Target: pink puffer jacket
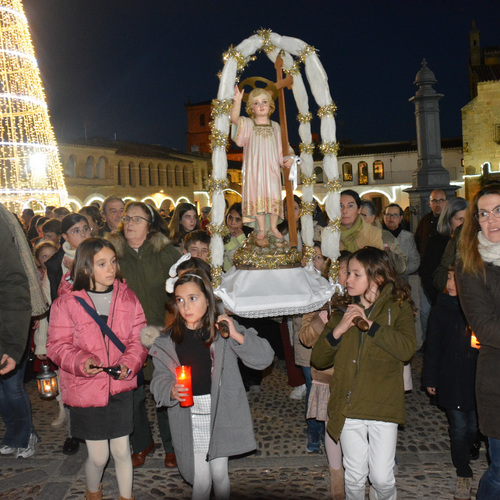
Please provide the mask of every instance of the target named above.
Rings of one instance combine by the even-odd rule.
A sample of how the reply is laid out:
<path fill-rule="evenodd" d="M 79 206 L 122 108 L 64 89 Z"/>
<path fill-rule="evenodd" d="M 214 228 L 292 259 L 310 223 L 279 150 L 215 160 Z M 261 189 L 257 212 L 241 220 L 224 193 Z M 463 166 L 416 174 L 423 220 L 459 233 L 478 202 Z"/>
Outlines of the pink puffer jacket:
<path fill-rule="evenodd" d="M 141 344 L 140 331 L 147 324 L 142 306 L 134 293 L 125 283 L 115 280 L 113 287 L 113 296 L 107 324 L 127 348 L 123 354 L 119 350 L 107 336 L 104 337 L 98 325 L 74 297 L 81 297 L 93 307 L 90 297 L 85 290 L 66 293 L 54 301 L 51 309 L 47 345 L 47 356 L 60 367 L 59 373 L 63 403 L 77 407 L 102 407 L 108 404 L 110 394 L 116 394 L 134 389 L 137 385 L 136 375 L 142 367 L 148 352 Z M 128 377 L 119 381 L 102 372 L 95 376 L 89 376 L 83 370 L 83 364 L 91 357 L 105 366 L 126 365 L 132 372 Z"/>

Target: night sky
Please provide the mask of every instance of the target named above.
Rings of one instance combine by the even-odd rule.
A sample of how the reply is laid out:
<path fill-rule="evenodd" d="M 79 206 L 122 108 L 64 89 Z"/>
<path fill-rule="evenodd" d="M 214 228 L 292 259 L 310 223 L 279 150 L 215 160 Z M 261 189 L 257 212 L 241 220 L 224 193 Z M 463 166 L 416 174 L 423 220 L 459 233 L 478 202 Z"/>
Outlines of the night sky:
<path fill-rule="evenodd" d="M 338 139 L 349 139 L 356 143 L 409 140 L 415 137 L 414 105 L 407 100 L 418 90 L 413 83 L 424 56 L 437 78 L 436 91 L 445 95 L 440 102 L 442 138 L 461 136 L 461 109 L 469 100 L 468 78 L 469 32 L 474 18 L 481 33 L 481 47 L 500 45 L 500 1 L 428 0 L 363 1 L 349 0 L 273 0 L 246 2 L 171 0 L 23 0 L 29 22 L 56 135 L 59 140 L 83 138 L 85 124 L 88 137 L 99 137 L 163 145 L 185 151 L 187 123 L 184 105 L 190 98 L 193 103 L 215 99 L 218 86 L 217 72 L 223 67 L 222 54 L 231 44 L 235 46 L 261 28 L 267 28 L 279 34 L 299 38 L 316 48 L 328 75 L 331 95 L 338 106 L 337 119 Z M 260 76 L 275 80 L 274 67 L 261 52 L 256 62 L 251 62 L 241 77 Z M 296 107 L 288 117 L 291 143 L 297 142 Z M 313 129 L 320 122 L 316 118 L 312 123 Z"/>

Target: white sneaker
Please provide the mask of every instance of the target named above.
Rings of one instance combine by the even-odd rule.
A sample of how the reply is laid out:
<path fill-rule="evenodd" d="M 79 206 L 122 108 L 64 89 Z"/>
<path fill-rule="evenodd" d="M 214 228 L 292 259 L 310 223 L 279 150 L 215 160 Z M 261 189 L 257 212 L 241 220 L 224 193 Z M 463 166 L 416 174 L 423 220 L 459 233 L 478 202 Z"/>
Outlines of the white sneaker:
<path fill-rule="evenodd" d="M 307 391 L 306 385 L 304 383 L 303 385 L 295 387 L 291 392 L 289 396 L 292 399 L 297 400 L 301 400 L 305 398 Z"/>
<path fill-rule="evenodd" d="M 0 448 L 0 454 L 5 455 L 11 454 L 15 452 L 16 452 L 17 448 L 13 448 L 7 445 L 4 445 L 4 446 Z"/>
<path fill-rule="evenodd" d="M 16 454 L 16 458 L 27 458 L 32 456 L 35 452 L 35 446 L 38 441 L 38 438 L 34 432 L 32 432 L 30 436 L 28 446 L 25 448 L 20 448 L 18 449 Z"/>

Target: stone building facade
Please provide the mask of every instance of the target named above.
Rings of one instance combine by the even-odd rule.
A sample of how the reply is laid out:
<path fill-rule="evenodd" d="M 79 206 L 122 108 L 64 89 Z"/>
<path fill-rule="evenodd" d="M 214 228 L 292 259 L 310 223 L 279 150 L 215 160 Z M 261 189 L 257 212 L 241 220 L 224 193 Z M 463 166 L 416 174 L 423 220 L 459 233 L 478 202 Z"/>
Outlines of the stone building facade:
<path fill-rule="evenodd" d="M 154 204 L 157 208 L 172 209 L 180 202 L 186 201 L 194 204 L 201 208 L 209 204 L 208 195 L 205 186 L 211 171 L 210 159 L 155 145 L 148 145 L 98 139 L 70 142 L 59 142 L 59 150 L 71 207 L 75 210 L 94 201 L 103 201 L 106 196 L 113 194 L 121 197 L 125 200 L 147 201 Z"/>

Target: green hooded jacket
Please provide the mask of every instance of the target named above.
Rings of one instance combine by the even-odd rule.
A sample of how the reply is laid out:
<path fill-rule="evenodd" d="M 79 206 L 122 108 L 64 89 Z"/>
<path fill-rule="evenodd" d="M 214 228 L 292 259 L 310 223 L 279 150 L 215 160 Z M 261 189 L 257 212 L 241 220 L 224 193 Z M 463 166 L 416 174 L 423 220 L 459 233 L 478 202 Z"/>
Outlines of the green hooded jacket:
<path fill-rule="evenodd" d="M 333 336 L 333 330 L 343 316 L 342 312 L 334 313 L 330 318 L 312 351 L 311 365 L 321 370 L 334 366 L 334 373 L 330 383 L 331 394 L 328 405 L 329 420 L 327 430 L 334 440 L 338 441 L 346 418 L 373 420 L 405 424 L 405 405 L 403 379 L 403 367 L 405 362 L 409 361 L 415 352 L 416 342 L 413 310 L 409 301 L 398 304 L 392 295 L 393 285 L 387 284 L 369 311 L 368 317 L 373 323 L 369 331 L 363 334 L 357 327 L 352 327 L 337 340 Z"/>

